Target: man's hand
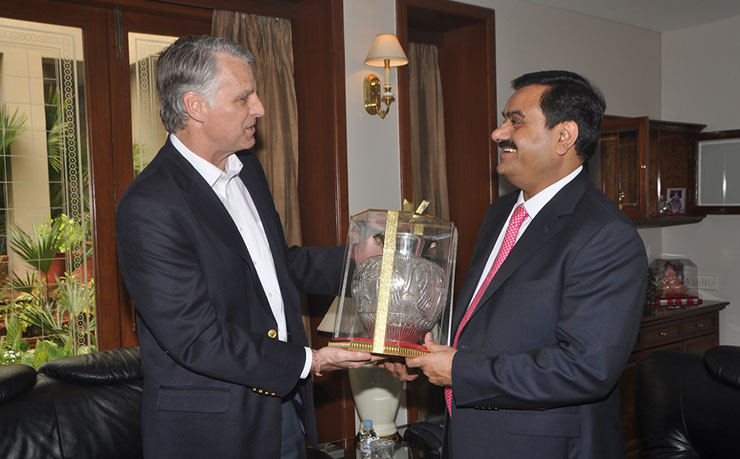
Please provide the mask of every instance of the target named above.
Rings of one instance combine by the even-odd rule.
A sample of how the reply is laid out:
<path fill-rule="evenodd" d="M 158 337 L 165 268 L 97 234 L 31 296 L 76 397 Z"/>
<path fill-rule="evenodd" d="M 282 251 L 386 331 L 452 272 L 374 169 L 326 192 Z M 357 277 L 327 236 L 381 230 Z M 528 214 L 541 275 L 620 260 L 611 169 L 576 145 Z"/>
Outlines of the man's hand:
<path fill-rule="evenodd" d="M 427 377 L 431 383 L 440 386 L 452 386 L 451 372 L 453 356 L 458 351 L 451 347 L 438 344 L 434 342 L 431 333 L 427 333 L 425 337 L 425 344 L 430 351 L 429 353 L 418 357 L 406 359 L 406 366 L 413 368 L 420 368 Z"/>
<path fill-rule="evenodd" d="M 395 378 L 404 381 L 412 381 L 419 376 L 418 370 L 412 370 L 407 367 L 405 363 L 397 359 L 391 358 L 377 363 L 377 366 L 385 369 L 391 373 Z"/>
<path fill-rule="evenodd" d="M 348 368 L 359 368 L 365 364 L 379 361 L 383 358 L 366 352 L 359 352 L 351 351 L 336 347 L 331 347 L 327 346 L 313 352 L 313 359 L 311 367 L 311 372 L 317 375 L 324 371 L 331 371 Z"/>

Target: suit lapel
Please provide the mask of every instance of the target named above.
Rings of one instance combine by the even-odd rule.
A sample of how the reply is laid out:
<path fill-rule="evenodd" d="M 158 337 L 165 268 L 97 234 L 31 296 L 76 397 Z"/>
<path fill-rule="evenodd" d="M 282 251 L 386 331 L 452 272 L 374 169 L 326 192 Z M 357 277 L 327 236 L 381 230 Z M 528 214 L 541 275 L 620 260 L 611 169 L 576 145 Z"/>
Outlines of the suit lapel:
<path fill-rule="evenodd" d="M 491 209 L 490 222 L 484 223 L 478 236 L 478 240 L 474 249 L 470 264 L 457 298 L 453 321 L 453 330 L 457 330 L 458 325 L 471 301 L 488 259 L 498 236 L 517 198 L 518 192 L 503 196 Z"/>
<path fill-rule="evenodd" d="M 584 169 L 580 174 L 558 192 L 539 212 L 529 225 L 524 233 L 514 246 L 490 283 L 483 295 L 470 320 L 474 320 L 476 315 L 483 309 L 488 306 L 487 302 L 494 294 L 521 265 L 531 259 L 536 251 L 566 225 L 575 206 L 585 191 L 586 186 L 589 179 Z M 494 240 L 489 246 L 492 247 L 504 223 L 497 223 L 498 231 L 491 236 Z M 507 210 L 503 217 L 504 221 L 514 203 L 504 206 Z M 474 279 L 475 287 L 482 274 L 482 268 Z M 484 257 L 490 255 L 491 248 L 489 248 Z M 461 314 L 457 322 L 463 317 Z"/>
<path fill-rule="evenodd" d="M 204 224 L 210 228 L 216 236 L 248 264 L 252 265 L 251 259 L 241 236 L 237 228 L 228 212 L 212 189 L 194 168 L 190 167 L 190 183 L 187 191 L 188 199 L 191 208 Z"/>
<path fill-rule="evenodd" d="M 252 283 L 262 286 L 250 255 L 236 225 L 221 201 L 209 185 L 192 166 L 174 147 L 168 139 L 163 151 L 172 166 L 170 169 L 176 182 L 186 195 L 190 206 L 195 215 L 215 234 L 218 239 L 237 254 L 245 263 L 251 275 Z M 264 290 L 260 287 L 258 295 L 260 297 L 262 306 L 271 313 L 268 301 L 264 294 Z"/>

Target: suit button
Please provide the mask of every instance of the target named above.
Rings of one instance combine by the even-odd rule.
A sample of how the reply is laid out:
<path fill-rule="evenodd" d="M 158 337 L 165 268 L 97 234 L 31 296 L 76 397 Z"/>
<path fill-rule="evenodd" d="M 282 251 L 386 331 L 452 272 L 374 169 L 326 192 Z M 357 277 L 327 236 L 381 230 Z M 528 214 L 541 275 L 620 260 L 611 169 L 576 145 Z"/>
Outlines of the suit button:
<path fill-rule="evenodd" d="M 268 334 L 268 337 L 273 339 L 277 337 L 277 331 L 273 329 L 270 329 L 267 334 Z"/>
<path fill-rule="evenodd" d="M 257 392 L 257 388 L 253 387 L 252 390 L 253 392 Z"/>
<path fill-rule="evenodd" d="M 270 395 L 274 397 L 275 395 L 276 397 L 276 393 L 272 392 Z"/>
<path fill-rule="evenodd" d="M 262 389 L 258 389 L 258 393 L 263 394 L 263 390 Z"/>

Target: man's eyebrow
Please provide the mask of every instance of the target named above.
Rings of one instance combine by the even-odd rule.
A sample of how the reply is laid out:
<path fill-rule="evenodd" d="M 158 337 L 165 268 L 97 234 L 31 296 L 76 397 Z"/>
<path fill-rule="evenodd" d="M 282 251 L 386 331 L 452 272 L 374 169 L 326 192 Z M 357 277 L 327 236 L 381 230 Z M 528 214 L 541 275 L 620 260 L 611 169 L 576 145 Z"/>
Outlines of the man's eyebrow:
<path fill-rule="evenodd" d="M 520 110 L 512 110 L 508 112 L 503 112 L 501 113 L 504 119 L 508 119 L 513 116 L 516 115 L 523 117 L 525 116 L 523 112 Z"/>
<path fill-rule="evenodd" d="M 244 90 L 241 94 L 240 92 L 240 96 L 248 96 L 256 92 L 256 87 L 252 88 L 251 88 Z"/>

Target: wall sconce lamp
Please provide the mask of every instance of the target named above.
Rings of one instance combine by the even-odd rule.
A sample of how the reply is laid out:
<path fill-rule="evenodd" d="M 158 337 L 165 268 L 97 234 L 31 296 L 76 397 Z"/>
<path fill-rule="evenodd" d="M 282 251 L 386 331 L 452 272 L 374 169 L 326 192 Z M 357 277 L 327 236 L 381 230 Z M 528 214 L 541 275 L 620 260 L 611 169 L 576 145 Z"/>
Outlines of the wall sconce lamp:
<path fill-rule="evenodd" d="M 408 64 L 408 59 L 401 46 L 397 38 L 394 34 L 377 34 L 372 46 L 364 62 L 365 66 L 384 67 L 383 93 L 381 98 L 380 80 L 372 73 L 364 78 L 364 103 L 366 111 L 372 115 L 379 115 L 382 119 L 386 116 L 392 103 L 395 99 L 392 92 L 390 73 L 390 68 Z M 381 109 L 381 104 L 385 104 L 385 108 Z"/>

